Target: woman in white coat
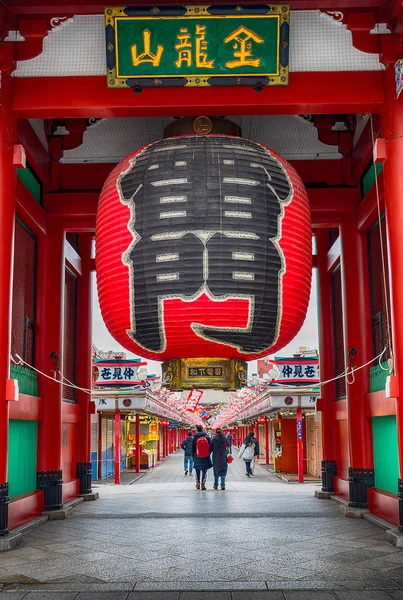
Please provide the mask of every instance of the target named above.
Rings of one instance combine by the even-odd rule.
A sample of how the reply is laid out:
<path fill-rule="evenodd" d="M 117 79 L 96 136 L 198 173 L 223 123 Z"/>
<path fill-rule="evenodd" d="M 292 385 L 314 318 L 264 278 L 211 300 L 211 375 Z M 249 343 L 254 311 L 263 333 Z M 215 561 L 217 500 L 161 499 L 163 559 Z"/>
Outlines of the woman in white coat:
<path fill-rule="evenodd" d="M 245 464 L 246 470 L 246 474 L 249 478 L 252 473 L 252 461 L 254 461 L 255 453 L 255 445 L 254 441 L 251 437 L 247 437 L 241 447 L 239 451 L 239 458 L 243 458 Z"/>

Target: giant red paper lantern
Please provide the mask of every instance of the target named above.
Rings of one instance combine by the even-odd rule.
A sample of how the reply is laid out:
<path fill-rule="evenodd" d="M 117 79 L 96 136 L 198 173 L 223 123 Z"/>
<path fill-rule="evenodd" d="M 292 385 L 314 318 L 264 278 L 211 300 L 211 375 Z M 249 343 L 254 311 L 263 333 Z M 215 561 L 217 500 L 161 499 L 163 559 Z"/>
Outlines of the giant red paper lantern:
<path fill-rule="evenodd" d="M 219 135 L 191 135 L 165 139 L 141 148 L 124 159 L 110 174 L 101 193 L 96 225 L 96 265 L 100 306 L 105 323 L 113 337 L 125 348 L 141 356 L 161 361 L 173 358 L 210 357 L 252 359 L 267 355 L 291 341 L 303 324 L 309 299 L 311 278 L 311 224 L 307 196 L 301 180 L 293 168 L 276 153 L 261 145 L 241 138 Z"/>

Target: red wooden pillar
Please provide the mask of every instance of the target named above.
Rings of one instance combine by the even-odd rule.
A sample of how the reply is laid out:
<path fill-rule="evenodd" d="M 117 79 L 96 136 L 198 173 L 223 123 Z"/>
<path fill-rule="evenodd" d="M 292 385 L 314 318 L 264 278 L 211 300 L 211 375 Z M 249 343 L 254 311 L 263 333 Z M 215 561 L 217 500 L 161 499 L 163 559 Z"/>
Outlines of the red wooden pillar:
<path fill-rule="evenodd" d="M 256 431 L 255 436 L 259 446 L 260 448 L 260 426 L 258 421 L 256 421 L 255 429 Z M 260 456 L 260 454 L 259 454 L 257 458 L 261 457 Z"/>
<path fill-rule="evenodd" d="M 79 234 L 79 252 L 81 259 L 81 275 L 78 279 L 77 304 L 79 308 L 77 312 L 76 355 L 76 385 L 87 390 L 92 388 L 92 297 L 91 274 L 92 234 Z M 91 485 L 92 474 L 91 455 L 91 425 L 90 406 L 91 396 L 85 392 L 76 389 L 77 403 L 79 407 L 78 439 L 77 456 L 77 477 L 80 481 L 80 494 L 88 494 L 92 492 Z"/>
<path fill-rule="evenodd" d="M 298 474 L 298 482 L 303 484 L 304 480 L 304 475 L 303 452 L 303 430 L 302 413 L 302 409 L 299 405 L 296 410 L 297 439 L 297 452 Z"/>
<path fill-rule="evenodd" d="M 383 134 L 387 141 L 386 146 L 386 159 L 384 166 L 386 217 L 389 257 L 389 277 L 391 297 L 391 311 L 394 368 L 398 392 L 398 400 L 396 404 L 396 412 L 398 443 L 399 467 L 398 492 L 399 504 L 399 530 L 403 532 L 403 334 L 403 304 L 402 300 L 403 278 L 403 254 L 402 250 L 403 228 L 403 207 L 402 203 L 403 193 L 402 167 L 403 163 L 403 95 L 396 99 L 394 72 L 393 63 L 385 71 L 386 106 L 385 115 L 382 124 Z"/>
<path fill-rule="evenodd" d="M 140 414 L 137 413 L 136 416 L 136 473 L 140 473 L 141 459 L 141 455 L 140 434 Z"/>
<path fill-rule="evenodd" d="M 13 162 L 13 150 L 15 131 L 15 123 L 11 116 L 12 92 L 12 78 L 2 71 L 1 94 L 0 128 L 0 333 L 0 475 L 0 536 L 6 535 L 8 531 L 8 505 L 9 501 L 8 490 L 7 464 L 8 460 L 8 435 L 9 413 L 8 401 L 6 397 L 6 384 L 10 374 L 10 350 L 13 268 L 14 229 L 15 223 L 15 196 L 16 174 Z"/>
<path fill-rule="evenodd" d="M 344 342 L 345 342 L 345 364 L 362 365 L 370 361 L 372 357 L 372 338 L 370 334 L 372 327 L 369 297 L 368 253 L 366 236 L 357 231 L 355 219 L 350 216 L 345 218 L 340 226 L 341 251 Z M 349 441 L 349 501 L 352 506 L 367 508 L 367 489 L 374 486 L 373 463 L 372 428 L 371 421 L 365 415 L 365 396 L 369 391 L 369 366 L 354 373 L 354 382 L 346 385 Z"/>
<path fill-rule="evenodd" d="M 64 249 L 65 235 L 60 223 L 55 218 L 48 218 L 48 236 L 38 239 L 38 276 L 36 346 L 36 367 L 47 375 L 53 376 L 57 365 L 63 367 L 63 321 L 65 268 Z M 43 399 L 44 407 L 43 419 L 38 423 L 38 467 L 37 489 L 44 491 L 44 510 L 56 510 L 62 506 L 62 387 L 57 381 L 38 375 L 39 396 Z"/>
<path fill-rule="evenodd" d="M 115 414 L 115 423 L 114 421 L 115 428 L 114 442 L 115 446 L 114 447 L 114 484 L 120 484 L 120 410 L 116 407 Z"/>
<path fill-rule="evenodd" d="M 157 448 L 157 461 L 159 462 L 161 459 L 161 426 L 159 425 L 158 433 Z"/>
<path fill-rule="evenodd" d="M 334 378 L 335 374 L 334 334 L 333 327 L 332 302 L 331 274 L 328 270 L 327 259 L 330 238 L 328 229 L 317 230 L 316 237 L 317 269 L 318 305 L 319 348 L 320 362 L 321 381 L 329 381 Z M 336 474 L 336 454 L 333 413 L 333 402 L 335 398 L 335 384 L 332 382 L 321 387 L 322 421 L 322 446 L 323 450 L 322 471 L 322 492 L 334 492 L 334 478 Z"/>
<path fill-rule="evenodd" d="M 265 417 L 264 429 L 265 441 L 265 452 L 266 464 L 269 464 L 269 422 L 267 417 Z"/>

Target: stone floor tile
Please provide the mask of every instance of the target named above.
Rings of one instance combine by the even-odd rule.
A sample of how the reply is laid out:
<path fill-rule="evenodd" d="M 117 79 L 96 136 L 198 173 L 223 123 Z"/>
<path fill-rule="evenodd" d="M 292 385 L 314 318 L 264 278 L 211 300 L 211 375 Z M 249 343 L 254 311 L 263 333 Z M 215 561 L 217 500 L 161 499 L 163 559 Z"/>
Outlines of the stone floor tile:
<path fill-rule="evenodd" d="M 388 593 L 390 597 L 394 600 L 403 600 L 403 589 L 399 590 L 389 590 Z"/>
<path fill-rule="evenodd" d="M 76 600 L 127 600 L 128 592 L 116 591 L 112 591 L 108 592 L 98 592 L 95 597 L 92 592 L 81 592 L 77 595 Z"/>
<path fill-rule="evenodd" d="M 198 591 L 217 591 L 252 590 L 267 590 L 266 583 L 263 581 L 233 581 L 229 582 L 219 581 L 215 581 L 195 582 L 187 580 L 181 581 L 166 581 L 162 582 L 144 581 L 137 582 L 134 591 L 167 591 L 179 591 L 184 590 L 189 591 L 193 590 Z"/>
<path fill-rule="evenodd" d="M 155 592 L 149 591 L 151 592 L 142 591 L 144 592 L 131 592 L 126 600 L 179 600 L 179 592 L 160 592 L 162 591 Z"/>
<path fill-rule="evenodd" d="M 26 592 L 4 592 L 0 591 L 0 600 L 21 600 L 26 597 Z"/>
<path fill-rule="evenodd" d="M 337 591 L 336 594 L 339 600 L 390 600 L 390 595 L 388 592 L 380 590 L 368 590 L 364 591 Z"/>
<path fill-rule="evenodd" d="M 232 592 L 232 600 L 284 600 L 283 592 L 279 591 L 244 591 L 240 592 Z"/>
<path fill-rule="evenodd" d="M 334 592 L 322 590 L 318 591 L 304 591 L 297 590 L 293 591 L 284 591 L 285 600 L 337 600 L 337 597 Z"/>
<path fill-rule="evenodd" d="M 74 600 L 77 596 L 78 592 L 49 592 L 46 591 L 42 592 L 31 592 L 24 596 L 24 600 Z"/>
<path fill-rule="evenodd" d="M 221 592 L 217 591 L 209 592 L 197 592 L 187 591 L 185 592 L 181 592 L 179 596 L 180 600 L 231 600 L 231 592 Z"/>

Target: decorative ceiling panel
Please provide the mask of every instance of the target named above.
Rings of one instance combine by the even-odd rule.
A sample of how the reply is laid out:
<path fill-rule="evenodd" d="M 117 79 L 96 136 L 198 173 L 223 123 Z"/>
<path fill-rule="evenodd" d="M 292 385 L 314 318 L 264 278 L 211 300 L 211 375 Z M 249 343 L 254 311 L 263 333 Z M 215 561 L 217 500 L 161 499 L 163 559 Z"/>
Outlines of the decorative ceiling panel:
<path fill-rule="evenodd" d="M 383 65 L 379 63 L 379 56 L 361 52 L 353 47 L 351 34 L 344 24 L 319 11 L 292 11 L 290 31 L 290 72 L 333 71 L 364 71 L 383 70 Z M 19 77 L 70 76 L 106 76 L 104 15 L 85 15 L 72 18 L 53 28 L 45 39 L 42 54 L 36 58 L 18 63 L 14 76 Z"/>
<path fill-rule="evenodd" d="M 85 131 L 83 145 L 73 150 L 66 151 L 61 162 L 70 163 L 110 163 L 117 163 L 136 149 L 162 138 L 164 128 L 173 118 L 116 118 L 112 119 L 101 119 Z M 289 160 L 328 159 L 341 159 L 337 147 L 324 144 L 318 140 L 317 131 L 312 122 L 308 119 L 297 116 L 241 116 L 243 117 L 230 117 L 239 124 L 242 130 L 243 137 L 268 146 Z M 43 134 L 43 120 L 30 120 L 32 125 L 46 148 L 46 140 Z"/>

